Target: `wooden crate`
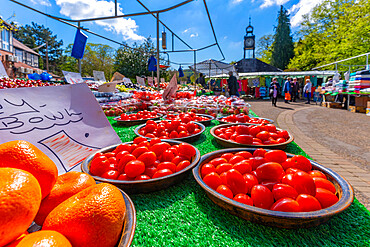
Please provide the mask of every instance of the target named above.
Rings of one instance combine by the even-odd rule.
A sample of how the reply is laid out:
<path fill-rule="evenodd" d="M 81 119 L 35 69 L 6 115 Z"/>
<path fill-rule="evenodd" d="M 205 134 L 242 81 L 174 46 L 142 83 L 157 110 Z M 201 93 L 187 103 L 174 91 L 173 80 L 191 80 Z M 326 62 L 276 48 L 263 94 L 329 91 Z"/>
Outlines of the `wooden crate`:
<path fill-rule="evenodd" d="M 341 103 L 333 102 L 327 102 L 327 106 L 328 108 L 332 108 L 341 109 L 342 108 L 342 104 Z"/>

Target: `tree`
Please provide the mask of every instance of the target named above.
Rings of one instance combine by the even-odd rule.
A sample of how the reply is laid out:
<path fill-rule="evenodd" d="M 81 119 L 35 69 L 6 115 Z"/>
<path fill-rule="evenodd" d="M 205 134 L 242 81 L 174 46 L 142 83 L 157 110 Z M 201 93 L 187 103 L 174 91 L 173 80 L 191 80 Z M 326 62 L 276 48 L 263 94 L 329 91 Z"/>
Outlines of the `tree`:
<path fill-rule="evenodd" d="M 261 37 L 257 42 L 257 57 L 264 62 L 269 63 L 271 62 L 272 47 L 273 41 L 273 36 L 272 34 L 268 34 Z"/>
<path fill-rule="evenodd" d="M 300 39 L 295 46 L 295 56 L 289 64 L 289 68 L 296 68 L 302 70 L 308 70 L 314 67 L 368 52 L 370 49 L 370 16 L 363 13 L 370 13 L 370 2 L 366 0 L 340 0 L 334 1 L 326 0 L 315 7 L 310 14 L 304 17 L 304 21 L 301 24 Z M 348 61 L 347 64 L 364 64 L 365 57 L 354 60 Z M 334 69 L 334 66 L 323 68 L 324 69 Z M 343 67 L 346 71 L 349 67 Z"/>
<path fill-rule="evenodd" d="M 62 62 L 61 58 L 63 53 L 62 45 L 63 47 L 63 40 L 57 40 L 57 35 L 53 35 L 51 30 L 49 28 L 45 28 L 44 25 L 39 25 L 36 23 L 32 22 L 32 24 L 23 26 L 19 28 L 18 32 L 14 32 L 14 37 L 21 42 L 31 48 L 34 48 L 43 44 L 48 43 L 48 51 L 49 67 L 49 71 L 57 74 L 61 74 L 60 66 Z M 46 70 L 46 46 L 38 48 L 38 51 L 41 56 L 39 63 L 40 68 Z"/>
<path fill-rule="evenodd" d="M 271 65 L 272 65 L 281 69 L 285 69 L 289 63 L 290 59 L 294 56 L 294 48 L 293 39 L 291 35 L 290 22 L 288 11 L 282 5 L 278 15 L 278 26 L 276 27 L 276 31 L 273 37 L 274 41 L 272 45 L 271 60 Z"/>

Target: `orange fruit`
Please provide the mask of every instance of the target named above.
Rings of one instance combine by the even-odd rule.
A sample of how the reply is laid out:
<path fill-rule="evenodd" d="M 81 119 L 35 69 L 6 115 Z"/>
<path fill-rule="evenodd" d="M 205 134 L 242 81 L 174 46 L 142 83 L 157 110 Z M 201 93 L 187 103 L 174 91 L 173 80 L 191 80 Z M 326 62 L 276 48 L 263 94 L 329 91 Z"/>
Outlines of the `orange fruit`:
<path fill-rule="evenodd" d="M 37 231 L 30 234 L 26 236 L 20 241 L 16 247 L 72 247 L 71 243 L 69 242 L 67 238 L 58 232 L 54 231 L 50 231 L 42 230 L 41 231 Z"/>
<path fill-rule="evenodd" d="M 120 191 L 113 185 L 105 183 L 93 185 L 71 197 L 57 206 L 54 210 L 50 212 L 43 224 L 43 230 L 54 230 L 63 234 L 71 243 L 75 247 L 113 247 L 117 243 L 121 233 L 126 210 L 124 199 Z"/>
<path fill-rule="evenodd" d="M 95 180 L 90 175 L 80 172 L 72 171 L 58 176 L 57 180 L 49 195 L 46 196 L 42 201 L 38 212 L 34 220 L 38 225 L 42 225 L 44 221 L 47 216 L 54 208 L 67 199 L 90 186 L 95 185 Z"/>
<path fill-rule="evenodd" d="M 19 169 L 11 168 L 0 168 L 0 246 L 2 246 L 9 243 L 17 238 L 28 229 L 38 211 L 41 201 L 41 190 L 38 182 L 34 176 L 28 172 Z"/>
<path fill-rule="evenodd" d="M 3 247 L 17 247 L 18 243 L 27 235 L 29 234 L 27 231 L 25 232 L 16 239 L 5 246 Z"/>
<path fill-rule="evenodd" d="M 30 172 L 38 181 L 40 185 L 42 194 L 42 199 L 48 195 L 55 183 L 58 175 L 58 171 L 56 166 L 53 161 L 40 150 L 36 146 L 26 141 L 18 140 L 4 143 L 0 145 L 0 167 L 9 167 L 21 169 Z"/>

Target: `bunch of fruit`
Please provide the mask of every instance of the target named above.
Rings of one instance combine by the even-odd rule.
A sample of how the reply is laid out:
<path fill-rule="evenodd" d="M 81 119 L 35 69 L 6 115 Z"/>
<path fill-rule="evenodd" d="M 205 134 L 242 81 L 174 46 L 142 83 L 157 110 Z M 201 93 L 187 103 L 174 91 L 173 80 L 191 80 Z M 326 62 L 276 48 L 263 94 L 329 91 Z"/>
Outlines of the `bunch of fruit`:
<path fill-rule="evenodd" d="M 189 112 L 199 114 L 205 114 L 210 115 L 214 117 L 216 117 L 218 113 L 218 110 L 220 109 L 216 108 L 209 107 L 203 106 L 205 107 L 190 107 L 186 110 Z"/>
<path fill-rule="evenodd" d="M 249 107 L 239 106 L 235 106 L 233 107 L 229 106 L 228 106 L 221 107 L 221 111 L 220 109 L 221 114 L 227 115 L 232 114 L 236 114 L 234 115 L 241 114 L 249 114 Z"/>
<path fill-rule="evenodd" d="M 183 143 L 171 146 L 168 142 L 163 142 L 158 138 L 152 138 L 149 143 L 145 137 L 138 137 L 134 139 L 133 144 L 119 144 L 113 151 L 106 153 L 97 153 L 91 162 L 90 169 L 90 173 L 93 175 L 108 179 L 121 180 L 147 180 L 167 176 L 183 170 L 191 164 L 192 157 L 196 154 L 194 147 L 189 144 Z"/>
<path fill-rule="evenodd" d="M 121 114 L 119 119 L 117 120 L 131 121 L 136 120 L 140 120 L 156 118 L 160 116 L 155 112 L 153 112 L 145 110 L 144 111 L 140 111 L 136 113 L 130 114 L 124 114 L 126 113 Z"/>
<path fill-rule="evenodd" d="M 133 98 L 144 101 L 157 100 L 162 98 L 162 94 L 158 92 L 149 92 L 143 91 L 145 92 L 134 92 Z"/>
<path fill-rule="evenodd" d="M 120 116 L 124 111 L 124 109 L 120 106 L 113 106 L 105 105 L 103 106 L 102 107 L 102 108 L 106 116 Z M 134 110 L 138 108 L 133 107 L 133 111 Z"/>
<path fill-rule="evenodd" d="M 171 120 L 179 120 L 184 123 L 187 123 L 192 121 L 197 122 L 210 120 L 210 118 L 208 117 L 198 115 L 192 112 L 188 113 L 181 113 L 176 115 L 172 114 L 170 114 L 166 115 L 166 119 Z"/>
<path fill-rule="evenodd" d="M 144 136 L 149 138 L 153 138 L 157 137 L 161 139 L 173 139 L 191 136 L 201 132 L 201 127 L 193 122 L 184 123 L 179 120 L 174 120 L 170 122 L 163 120 L 161 122 L 157 123 L 152 120 L 148 120 L 145 126 L 138 131 L 139 135 Z"/>
<path fill-rule="evenodd" d="M 176 92 L 175 98 L 178 99 L 183 99 L 183 98 L 187 99 L 191 99 L 194 95 L 194 93 L 192 92 Z"/>
<path fill-rule="evenodd" d="M 219 157 L 213 159 L 208 163 L 204 164 L 200 169 L 201 176 L 205 184 L 206 184 L 214 190 L 223 195 L 238 202 L 257 207 L 276 211 L 293 212 L 304 212 L 320 210 L 329 207 L 334 204 L 339 200 L 336 194 L 336 189 L 333 183 L 328 180 L 325 174 L 318 170 L 312 170 L 311 162 L 306 158 L 300 155 L 296 155 L 289 159 L 283 150 L 275 150 L 267 152 L 261 148 L 254 151 L 253 155 L 247 151 L 243 151 L 235 153 L 225 153 Z"/>
<path fill-rule="evenodd" d="M 29 142 L 23 141 L 11 141 L 0 145 L 0 246 L 15 246 L 19 247 L 38 246 L 63 246 L 67 247 L 98 246 L 112 247 L 116 245 L 121 234 L 125 216 L 125 203 L 122 194 L 115 186 L 105 183 L 96 185 L 94 180 L 90 175 L 79 172 L 69 172 L 59 176 L 56 165 L 41 151 Z M 42 230 L 28 235 L 27 229 L 33 221 L 42 226 Z"/>
<path fill-rule="evenodd" d="M 258 118 L 252 118 L 245 114 L 241 113 L 240 114 L 234 115 L 230 115 L 226 117 L 221 118 L 220 120 L 225 122 L 234 123 L 244 123 L 261 124 L 267 124 L 271 123 L 267 120 Z"/>
<path fill-rule="evenodd" d="M 228 127 L 222 127 L 222 125 L 214 131 L 216 136 L 223 139 L 232 141 L 243 144 L 258 145 L 268 145 L 275 144 L 284 143 L 290 138 L 289 133 L 285 130 L 277 130 L 274 124 L 269 124 L 265 125 L 263 124 L 258 126 L 252 125 L 232 125 Z"/>
<path fill-rule="evenodd" d="M 39 87 L 48 86 L 55 85 L 46 81 L 45 83 L 40 80 L 34 81 L 36 80 L 19 79 L 1 78 L 0 79 L 0 89 L 13 88 L 32 87 Z"/>

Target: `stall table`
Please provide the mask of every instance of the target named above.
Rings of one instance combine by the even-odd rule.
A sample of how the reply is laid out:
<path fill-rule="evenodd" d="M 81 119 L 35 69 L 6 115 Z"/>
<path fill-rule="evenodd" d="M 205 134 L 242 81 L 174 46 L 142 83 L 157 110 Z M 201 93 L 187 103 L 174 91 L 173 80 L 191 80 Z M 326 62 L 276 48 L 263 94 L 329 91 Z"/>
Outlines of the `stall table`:
<path fill-rule="evenodd" d="M 318 227 L 291 230 L 265 226 L 249 222 L 230 214 L 213 203 L 194 179 L 191 172 L 188 177 L 181 183 L 162 191 L 146 194 L 131 195 L 137 212 L 137 226 L 132 246 L 267 246 L 370 246 L 370 212 L 356 199 L 347 210 Z M 199 140 L 193 143 L 199 150 L 202 155 L 212 151 L 222 149 L 211 136 L 209 130 L 218 123 L 214 119 L 212 125 L 207 127 Z M 118 126 L 112 117 L 107 117 L 123 142 L 132 141 L 135 136 L 134 131 L 135 125 L 130 128 Z M 293 142 L 287 146 L 286 152 L 303 155 L 309 158 L 298 145 Z"/>

